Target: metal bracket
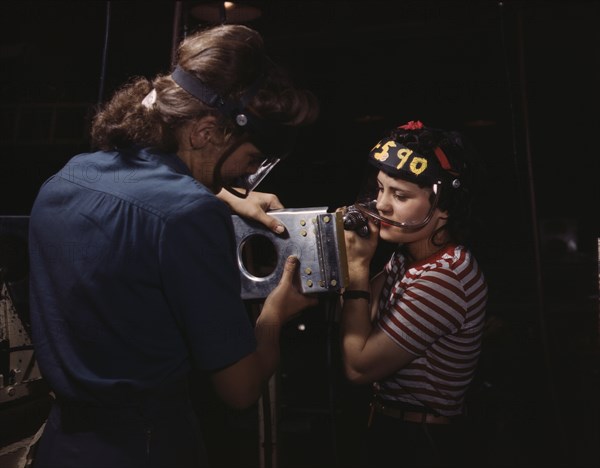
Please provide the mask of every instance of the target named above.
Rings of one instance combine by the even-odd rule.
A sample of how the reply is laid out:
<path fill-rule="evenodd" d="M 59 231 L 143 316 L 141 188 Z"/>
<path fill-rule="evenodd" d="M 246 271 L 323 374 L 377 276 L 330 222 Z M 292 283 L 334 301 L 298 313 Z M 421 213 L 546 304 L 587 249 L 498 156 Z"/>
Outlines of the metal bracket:
<path fill-rule="evenodd" d="M 243 299 L 256 299 L 265 298 L 277 285 L 281 276 L 286 258 L 291 255 L 298 256 L 300 263 L 298 269 L 300 288 L 304 294 L 339 292 L 348 282 L 348 270 L 341 213 L 328 213 L 325 207 L 274 210 L 268 213 L 280 221 L 286 228 L 286 234 L 279 236 L 257 222 L 234 215 L 232 217 L 236 237 L 238 266 L 240 270 L 242 288 L 241 295 Z M 271 265 L 270 272 L 263 276 L 252 269 L 252 262 L 264 252 L 248 252 L 247 246 L 253 236 L 263 237 L 271 243 L 276 255 L 275 265 Z"/>

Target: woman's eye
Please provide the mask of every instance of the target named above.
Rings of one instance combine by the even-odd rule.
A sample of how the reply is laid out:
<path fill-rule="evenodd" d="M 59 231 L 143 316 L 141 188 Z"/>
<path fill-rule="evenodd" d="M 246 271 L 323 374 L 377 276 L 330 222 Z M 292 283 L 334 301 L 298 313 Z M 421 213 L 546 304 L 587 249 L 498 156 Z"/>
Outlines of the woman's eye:
<path fill-rule="evenodd" d="M 400 201 L 404 201 L 408 199 L 407 198 L 405 195 L 396 192 L 395 194 L 394 192 L 394 198 Z"/>

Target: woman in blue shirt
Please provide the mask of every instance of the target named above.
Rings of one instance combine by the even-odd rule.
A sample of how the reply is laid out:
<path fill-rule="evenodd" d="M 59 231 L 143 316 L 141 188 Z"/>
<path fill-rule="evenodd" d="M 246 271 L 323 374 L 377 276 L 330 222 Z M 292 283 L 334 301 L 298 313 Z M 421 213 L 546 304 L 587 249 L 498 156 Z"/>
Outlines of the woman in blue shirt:
<path fill-rule="evenodd" d="M 266 300 L 254 329 L 242 301 L 230 209 L 262 221 L 278 232 L 283 228 L 265 212 L 282 206 L 275 196 L 251 192 L 291 147 L 295 127 L 314 121 L 318 109 L 312 93 L 295 88 L 267 57 L 260 34 L 241 25 L 223 25 L 188 36 L 178 48 L 177 63 L 171 74 L 136 79 L 121 88 L 93 119 L 92 140 L 98 151 L 75 156 L 41 187 L 30 216 L 31 312 L 34 345 L 40 369 L 57 398 L 37 448 L 34 467 L 198 467 L 206 464 L 200 429 L 191 407 L 186 377 L 195 369 L 208 372 L 217 394 L 230 406 L 243 409 L 257 401 L 264 383 L 275 370 L 279 356 L 279 332 L 283 323 L 315 301 L 299 293 L 293 284 L 296 259 L 289 258 L 279 285 Z"/>

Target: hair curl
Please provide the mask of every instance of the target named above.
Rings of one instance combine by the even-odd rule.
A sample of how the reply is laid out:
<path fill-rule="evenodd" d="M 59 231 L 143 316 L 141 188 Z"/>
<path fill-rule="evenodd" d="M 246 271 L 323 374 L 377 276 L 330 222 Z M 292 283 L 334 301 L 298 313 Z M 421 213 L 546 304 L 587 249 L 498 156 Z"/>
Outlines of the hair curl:
<path fill-rule="evenodd" d="M 299 126 L 311 123 L 316 119 L 319 109 L 316 97 L 308 90 L 296 88 L 287 74 L 268 59 L 265 53 L 263 40 L 259 33 L 243 25 L 221 25 L 196 32 L 182 41 L 178 47 L 176 64 L 191 73 L 224 98 L 237 100 L 258 78 L 262 79 L 260 88 L 250 101 L 248 107 L 261 118 L 292 126 Z M 135 146 L 147 146 L 170 152 L 177 151 L 177 131 L 190 121 L 209 115 L 216 116 L 226 135 L 231 136 L 236 128 L 231 118 L 222 114 L 193 97 L 175 83 L 169 75 L 158 75 L 152 80 L 135 78 L 117 91 L 109 102 L 104 105 L 95 116 L 92 123 L 92 142 L 95 147 L 104 150 Z M 156 101 L 149 107 L 142 105 L 142 100 L 153 88 L 156 92 Z"/>

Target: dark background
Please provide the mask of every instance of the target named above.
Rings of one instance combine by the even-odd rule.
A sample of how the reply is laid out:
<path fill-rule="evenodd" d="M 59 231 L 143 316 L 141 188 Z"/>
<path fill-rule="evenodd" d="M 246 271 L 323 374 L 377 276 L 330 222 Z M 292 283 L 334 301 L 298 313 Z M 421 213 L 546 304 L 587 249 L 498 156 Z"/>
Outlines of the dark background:
<path fill-rule="evenodd" d="M 477 208 L 475 251 L 490 283 L 489 323 L 480 368 L 470 399 L 473 428 L 473 457 L 480 466 L 595 466 L 599 463 L 598 212 L 598 6 L 598 1 L 351 1 L 275 1 L 251 2 L 263 8 L 263 15 L 249 24 L 263 34 L 271 58 L 288 69 L 297 83 L 312 89 L 322 102 L 319 122 L 304 130 L 292 156 L 275 169 L 260 189 L 275 192 L 287 207 L 338 206 L 352 202 L 357 190 L 366 153 L 393 126 L 417 119 L 429 125 L 462 131 L 476 145 L 485 171 Z M 169 72 L 174 35 L 178 38 L 207 24 L 191 14 L 198 2 L 178 2 L 181 14 L 176 16 L 176 2 L 87 1 L 3 2 L 0 8 L 0 109 L 0 216 L 27 215 L 40 184 L 72 156 L 88 149 L 87 128 L 95 106 L 131 76 Z M 323 303 L 322 310 L 309 312 L 286 328 L 283 341 L 284 357 L 278 377 L 279 433 L 278 454 L 281 466 L 354 466 L 368 389 L 348 385 L 340 374 L 336 340 L 337 322 Z M 220 448 L 228 435 L 240 443 L 240 450 L 218 450 L 214 458 L 239 466 L 257 465 L 256 414 L 231 413 L 215 404 L 207 416 L 214 419 L 211 441 Z M 388 254 L 382 246 L 381 260 Z"/>

